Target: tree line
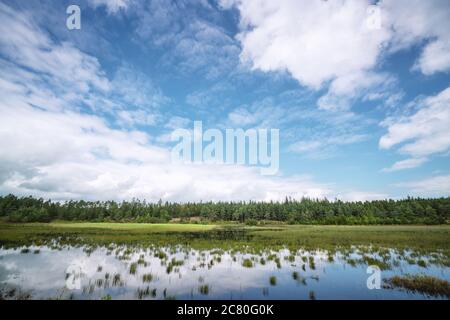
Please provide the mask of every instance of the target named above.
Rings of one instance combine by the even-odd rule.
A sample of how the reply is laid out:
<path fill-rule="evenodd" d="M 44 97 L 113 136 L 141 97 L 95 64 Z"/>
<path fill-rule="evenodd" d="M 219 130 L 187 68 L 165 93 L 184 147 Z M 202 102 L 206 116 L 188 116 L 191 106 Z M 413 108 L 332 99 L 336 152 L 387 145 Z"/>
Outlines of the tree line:
<path fill-rule="evenodd" d="M 385 224 L 447 224 L 450 220 L 450 197 L 431 199 L 413 198 L 409 197 L 401 200 L 384 200 L 357 202 L 330 201 L 326 199 L 311 199 L 305 198 L 298 200 L 287 198 L 283 201 L 277 202 L 215 202 L 181 203 L 161 202 L 153 203 L 137 200 L 117 202 L 113 201 L 75 201 L 57 202 L 40 198 L 28 197 L 18 197 L 14 195 L 0 196 L 0 220 L 10 222 L 49 222 L 55 220 L 109 222 L 127 222 L 160 223 L 175 220 L 180 222 L 197 221 L 232 221 L 250 224 L 256 224 L 268 221 L 275 221 L 294 224 L 328 224 L 351 225 L 358 224 L 362 225 Z"/>

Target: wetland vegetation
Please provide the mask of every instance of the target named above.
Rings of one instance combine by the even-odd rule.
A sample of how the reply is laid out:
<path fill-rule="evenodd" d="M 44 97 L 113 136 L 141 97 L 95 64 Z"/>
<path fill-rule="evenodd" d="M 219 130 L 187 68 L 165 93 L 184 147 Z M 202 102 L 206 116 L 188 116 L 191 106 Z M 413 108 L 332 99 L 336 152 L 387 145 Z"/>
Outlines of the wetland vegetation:
<path fill-rule="evenodd" d="M 20 224 L 0 223 L 0 298 L 7 299 L 275 299 L 447 299 L 450 263 L 449 254 L 450 226 L 320 226 L 274 225 L 254 226 L 236 225 L 98 223 L 53 222 Z M 369 290 L 366 285 L 367 267 L 376 265 L 381 271 L 384 285 L 378 290 Z M 80 287 L 75 289 L 67 287 L 67 280 L 79 280 Z"/>
<path fill-rule="evenodd" d="M 448 300 L 450 297 L 450 285 L 449 281 L 440 279 L 434 277 L 421 274 L 422 275 L 417 275 L 395 276 L 391 278 L 385 280 L 385 288 L 399 288 L 404 289 L 411 292 L 417 292 L 422 293 L 429 296 L 436 297 L 446 297 Z"/>
<path fill-rule="evenodd" d="M 449 198 L 344 203 L 305 199 L 298 201 L 288 200 L 277 203 L 208 203 L 186 204 L 131 202 L 88 202 L 84 201 L 54 202 L 29 197 L 19 198 L 11 196 L 0 197 L 0 299 L 295 299 L 448 299 L 450 256 Z M 368 266 L 379 268 L 382 274 L 383 284 L 378 290 L 369 290 L 366 283 Z"/>

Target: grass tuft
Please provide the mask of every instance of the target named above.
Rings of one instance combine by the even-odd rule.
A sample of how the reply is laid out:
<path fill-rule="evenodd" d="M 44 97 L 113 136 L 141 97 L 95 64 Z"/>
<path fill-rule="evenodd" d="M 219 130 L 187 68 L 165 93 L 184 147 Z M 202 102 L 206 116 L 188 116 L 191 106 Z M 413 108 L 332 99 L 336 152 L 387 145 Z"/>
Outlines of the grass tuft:
<path fill-rule="evenodd" d="M 400 288 L 415 293 L 419 293 L 435 297 L 439 296 L 443 297 L 450 298 L 450 284 L 448 281 L 437 278 L 431 276 L 421 275 L 408 275 L 403 277 L 401 276 L 395 276 L 391 278 L 385 280 L 385 285 L 384 287 L 389 289 Z"/>

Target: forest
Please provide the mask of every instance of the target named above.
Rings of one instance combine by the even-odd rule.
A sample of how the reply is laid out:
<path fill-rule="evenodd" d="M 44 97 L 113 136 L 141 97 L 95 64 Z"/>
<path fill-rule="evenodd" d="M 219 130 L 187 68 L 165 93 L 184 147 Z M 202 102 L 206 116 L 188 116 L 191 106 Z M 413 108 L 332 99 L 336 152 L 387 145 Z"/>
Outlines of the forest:
<path fill-rule="evenodd" d="M 345 202 L 338 200 L 330 201 L 326 199 L 311 199 L 305 198 L 298 200 L 288 198 L 280 202 L 210 202 L 188 203 L 173 203 L 160 201 L 153 203 L 137 200 L 117 202 L 113 201 L 94 201 L 74 200 L 63 202 L 31 197 L 18 197 L 14 195 L 0 196 L 0 220 L 6 222 L 48 222 L 56 220 L 76 221 L 112 222 L 164 223 L 169 221 L 199 223 L 224 221 L 229 222 L 233 221 L 252 225 L 276 222 L 294 224 L 351 225 L 423 224 L 447 224 L 450 220 L 450 197 L 433 199 L 409 198 L 398 200 L 382 200 L 359 202 Z"/>

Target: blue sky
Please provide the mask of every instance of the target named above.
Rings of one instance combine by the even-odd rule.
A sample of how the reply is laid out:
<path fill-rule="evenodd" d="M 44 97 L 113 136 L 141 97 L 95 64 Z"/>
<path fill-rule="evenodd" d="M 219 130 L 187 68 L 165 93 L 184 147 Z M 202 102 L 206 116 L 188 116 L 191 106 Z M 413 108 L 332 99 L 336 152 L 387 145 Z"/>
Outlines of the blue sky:
<path fill-rule="evenodd" d="M 158 0 L 10 1 L 0 1 L 0 69 L 0 192 L 56 199 L 130 199 L 134 197 L 155 201 L 159 199 L 174 201 L 225 200 L 277 200 L 286 197 L 320 197 L 360 200 L 414 196 L 430 197 L 450 195 L 450 33 L 450 7 L 447 0 L 417 1 L 396 0 L 372 1 L 225 0 L 167 1 Z M 178 165 L 170 162 L 170 133 L 177 128 L 193 129 L 193 121 L 203 121 L 204 128 L 276 128 L 280 130 L 280 170 L 277 176 L 261 176 L 256 167 L 235 165 Z M 66 9 L 72 3 L 81 8 L 81 30 L 68 30 Z"/>

